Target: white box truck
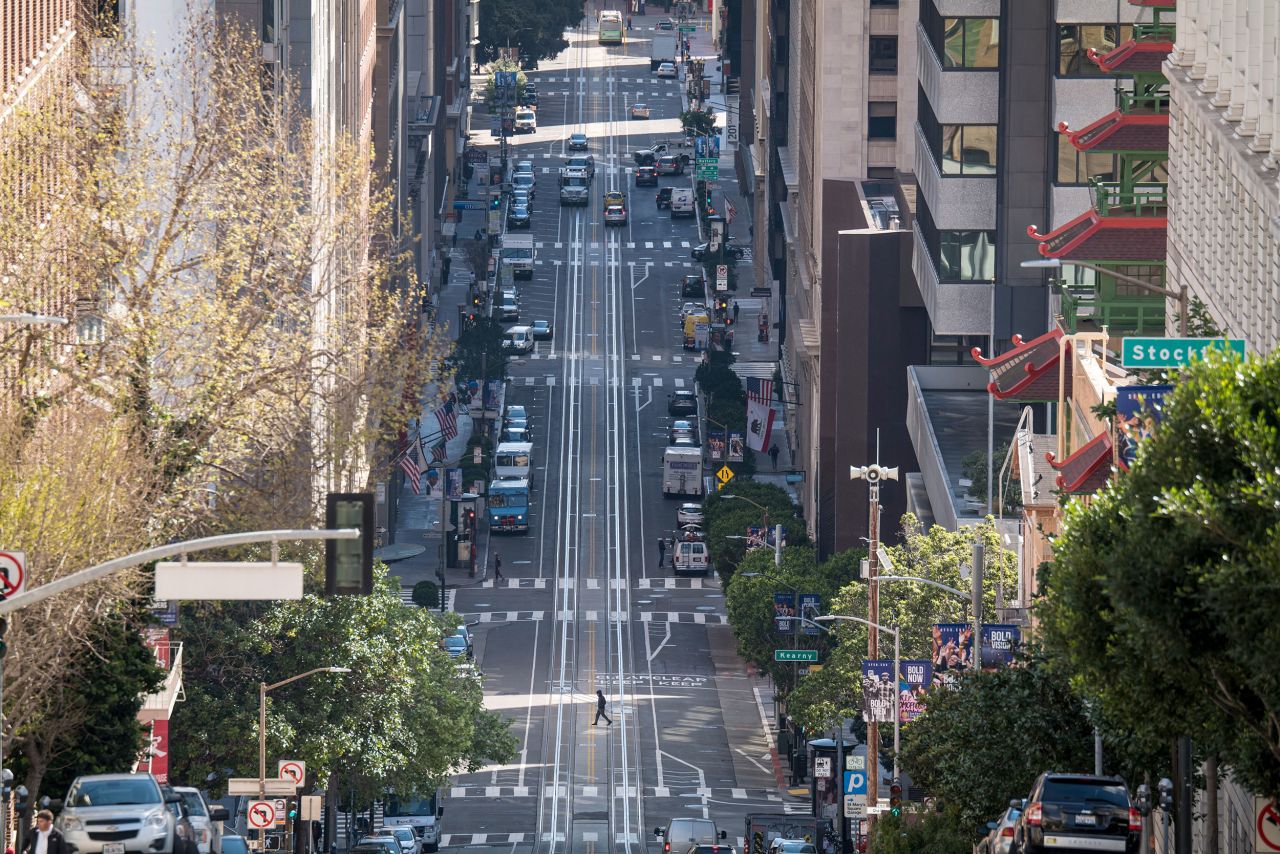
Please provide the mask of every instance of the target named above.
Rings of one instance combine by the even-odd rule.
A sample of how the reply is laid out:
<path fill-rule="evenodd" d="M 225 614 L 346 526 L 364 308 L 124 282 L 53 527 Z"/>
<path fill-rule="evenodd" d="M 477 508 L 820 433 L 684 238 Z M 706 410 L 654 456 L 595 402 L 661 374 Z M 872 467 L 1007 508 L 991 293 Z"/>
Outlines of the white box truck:
<path fill-rule="evenodd" d="M 662 489 L 664 497 L 679 496 L 701 496 L 703 491 L 702 486 L 702 448 L 692 447 L 671 446 L 664 449 L 663 459 Z"/>
<path fill-rule="evenodd" d="M 656 70 L 663 62 L 678 63 L 679 59 L 677 51 L 677 36 L 671 35 L 655 34 L 651 41 L 651 71 Z"/>
<path fill-rule="evenodd" d="M 511 269 L 514 277 L 525 278 L 532 278 L 535 258 L 533 234 L 516 234 L 508 232 L 502 236 L 502 242 L 500 252 L 501 263 Z"/>

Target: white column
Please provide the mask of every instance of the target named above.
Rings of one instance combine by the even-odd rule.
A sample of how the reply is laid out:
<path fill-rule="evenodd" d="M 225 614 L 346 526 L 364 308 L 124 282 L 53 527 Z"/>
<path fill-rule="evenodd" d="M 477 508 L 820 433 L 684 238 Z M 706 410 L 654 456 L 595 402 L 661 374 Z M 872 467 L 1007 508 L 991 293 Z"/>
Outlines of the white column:
<path fill-rule="evenodd" d="M 1261 61 L 1259 80 L 1260 112 L 1257 133 L 1251 145 L 1251 150 L 1265 154 L 1271 147 L 1276 135 L 1277 114 L 1280 110 L 1280 60 L 1274 50 L 1267 50 L 1266 46 L 1275 44 L 1280 34 L 1280 8 L 1275 4 L 1262 0 L 1260 21 L 1255 27 L 1260 45 Z"/>

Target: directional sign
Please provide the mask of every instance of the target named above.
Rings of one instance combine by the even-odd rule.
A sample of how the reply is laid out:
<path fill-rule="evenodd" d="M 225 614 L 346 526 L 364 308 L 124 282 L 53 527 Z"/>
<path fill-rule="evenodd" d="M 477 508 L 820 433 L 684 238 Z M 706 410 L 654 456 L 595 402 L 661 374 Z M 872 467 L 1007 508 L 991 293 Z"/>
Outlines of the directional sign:
<path fill-rule="evenodd" d="M 678 31 L 682 33 L 695 33 L 697 28 L 692 25 L 682 25 L 678 27 Z"/>
<path fill-rule="evenodd" d="M 856 796 L 860 795 L 865 798 L 867 791 L 867 773 L 863 770 L 846 770 L 844 773 L 844 794 L 848 796 Z"/>
<path fill-rule="evenodd" d="M 1122 366 L 1128 368 L 1166 368 L 1179 367 L 1203 355 L 1208 349 L 1221 349 L 1233 351 L 1242 357 L 1246 354 L 1244 339 L 1204 338 L 1166 338 L 1130 337 L 1122 340 Z"/>
<path fill-rule="evenodd" d="M 721 483 L 726 484 L 734 477 L 734 471 L 726 465 L 717 471 L 717 477 Z"/>
<path fill-rule="evenodd" d="M 469 200 L 455 200 L 453 206 L 455 210 L 485 210 L 488 206 L 485 201 Z"/>
<path fill-rule="evenodd" d="M 715 158 L 701 158 L 696 161 L 695 166 L 696 176 L 699 180 L 716 181 L 719 177 L 719 161 Z"/>
<path fill-rule="evenodd" d="M 775 662 L 818 662 L 818 650 L 794 650 L 776 649 L 774 653 Z"/>
<path fill-rule="evenodd" d="M 25 553 L 20 551 L 0 551 L 0 597 L 6 598 L 17 595 L 24 590 L 26 578 L 26 566 Z"/>
<path fill-rule="evenodd" d="M 279 760 L 278 765 L 278 777 L 281 779 L 288 779 L 299 785 L 305 780 L 306 772 L 305 762 L 298 760 Z"/>
<path fill-rule="evenodd" d="M 247 811 L 247 821 L 250 828 L 258 830 L 264 830 L 274 826 L 276 819 L 276 813 L 275 802 L 268 800 L 254 800 L 249 803 Z"/>
<path fill-rule="evenodd" d="M 295 794 L 298 785 L 288 778 L 283 780 L 270 778 L 260 781 L 255 777 L 253 778 L 232 778 L 228 780 L 227 791 L 228 795 L 236 795 L 257 797 L 261 787 L 265 796 L 272 797 Z"/>
<path fill-rule="evenodd" d="M 1263 854 L 1267 852 L 1280 852 L 1280 814 L 1277 810 L 1277 803 L 1273 800 L 1261 797 L 1255 797 L 1255 854 Z"/>
<path fill-rule="evenodd" d="M 867 808 L 864 795 L 862 802 L 857 801 L 858 796 L 846 795 L 843 800 L 844 806 L 844 817 L 852 819 L 865 819 L 867 815 Z"/>

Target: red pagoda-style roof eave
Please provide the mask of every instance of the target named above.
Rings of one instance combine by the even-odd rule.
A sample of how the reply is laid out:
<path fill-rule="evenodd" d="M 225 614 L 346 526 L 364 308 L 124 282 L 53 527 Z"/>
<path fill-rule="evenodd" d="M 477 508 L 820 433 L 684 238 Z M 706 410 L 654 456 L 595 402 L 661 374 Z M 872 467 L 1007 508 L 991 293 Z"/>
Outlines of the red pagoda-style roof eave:
<path fill-rule="evenodd" d="M 1039 250 L 1041 256 L 1063 260 L 1128 261 L 1138 259 L 1164 260 L 1167 249 L 1167 217 L 1102 217 L 1090 210 L 1046 235 L 1038 233 L 1034 224 L 1027 227 L 1028 235 L 1041 243 Z M 1050 242 L 1074 230 L 1075 234 L 1059 246 L 1053 246 Z M 1118 239 L 1123 231 L 1123 239 Z"/>
<path fill-rule="evenodd" d="M 1103 116 L 1080 130 L 1071 130 L 1066 122 L 1060 122 L 1057 127 L 1058 132 L 1066 135 L 1070 143 L 1079 151 L 1137 151 L 1158 154 L 1168 151 L 1168 139 L 1169 117 L 1167 113 L 1123 113 L 1117 110 Z M 1100 128 L 1104 128 L 1102 132 L 1093 133 Z"/>
<path fill-rule="evenodd" d="M 1128 74 L 1159 71 L 1165 59 L 1174 48 L 1173 41 L 1139 41 L 1131 39 L 1122 43 L 1104 54 L 1093 48 L 1087 49 L 1086 54 L 1102 71 L 1117 74 Z"/>
<path fill-rule="evenodd" d="M 1059 329 L 1054 329 L 1029 342 L 1024 342 L 1020 335 L 1013 336 L 1014 348 L 998 356 L 989 358 L 983 357 L 979 347 L 972 348 L 971 354 L 978 363 L 989 368 L 996 368 L 1008 364 L 1009 376 L 1016 376 L 1020 367 L 1023 374 L 1009 387 L 1001 389 L 998 374 L 987 386 L 987 391 L 999 400 L 1016 399 L 1042 400 L 1057 399 L 1056 378 L 1052 384 L 1055 390 L 1051 396 L 1043 397 L 1039 394 L 1047 390 L 1042 386 L 1037 386 L 1037 381 L 1043 379 L 1048 371 L 1058 364 L 1061 357 L 1059 341 L 1064 333 Z M 1037 357 L 1044 358 L 1040 364 L 1034 361 Z"/>
<path fill-rule="evenodd" d="M 1008 361 L 1013 358 L 1035 348 L 1049 340 L 1061 339 L 1063 332 L 1056 328 L 1030 341 L 1025 341 L 1020 334 L 1013 335 L 1011 339 L 1014 347 L 1002 354 L 991 357 L 983 357 L 980 347 L 972 347 L 971 352 L 972 357 L 981 365 L 985 367 L 992 367 Z"/>
<path fill-rule="evenodd" d="M 1061 462 L 1056 461 L 1054 453 L 1044 455 L 1049 465 L 1059 473 L 1055 483 L 1064 492 L 1071 494 L 1092 493 L 1102 486 L 1110 478 L 1113 455 L 1113 446 L 1108 432 L 1103 432 L 1078 449 Z M 1116 465 L 1122 472 L 1129 470 L 1122 460 L 1117 460 Z"/>

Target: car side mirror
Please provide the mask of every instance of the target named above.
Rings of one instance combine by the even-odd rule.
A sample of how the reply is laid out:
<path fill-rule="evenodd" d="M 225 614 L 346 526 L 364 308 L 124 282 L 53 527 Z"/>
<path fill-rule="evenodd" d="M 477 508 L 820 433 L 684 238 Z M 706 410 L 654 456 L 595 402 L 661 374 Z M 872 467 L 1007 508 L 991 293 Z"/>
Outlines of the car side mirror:
<path fill-rule="evenodd" d="M 727 832 L 724 830 L 720 830 L 718 837 L 719 839 L 723 840 L 727 839 Z"/>
<path fill-rule="evenodd" d="M 437 812 L 437 817 L 442 817 L 444 814 L 444 808 L 442 807 L 438 807 Z"/>
<path fill-rule="evenodd" d="M 226 807 L 221 805 L 213 805 L 209 807 L 209 818 L 213 821 L 228 821 L 230 814 Z"/>
<path fill-rule="evenodd" d="M 164 803 L 169 804 L 182 804 L 182 795 L 175 793 L 169 793 L 164 796 Z"/>

